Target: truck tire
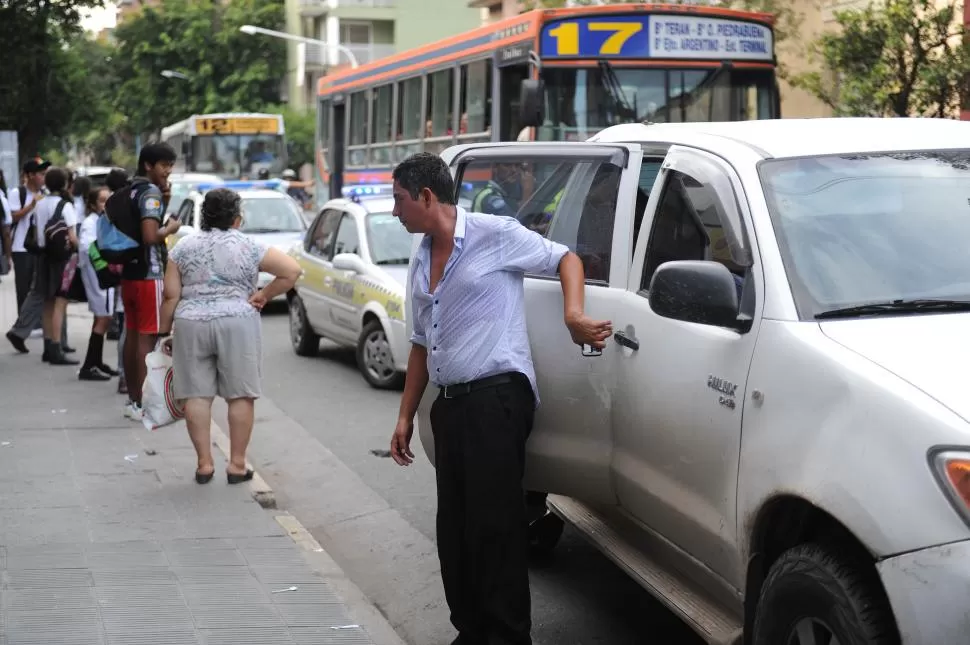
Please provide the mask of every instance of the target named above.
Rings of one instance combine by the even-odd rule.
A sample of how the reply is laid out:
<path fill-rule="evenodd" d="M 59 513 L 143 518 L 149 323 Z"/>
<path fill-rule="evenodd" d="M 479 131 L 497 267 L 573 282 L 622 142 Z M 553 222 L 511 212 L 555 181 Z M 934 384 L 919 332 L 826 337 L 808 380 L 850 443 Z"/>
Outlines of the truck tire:
<path fill-rule="evenodd" d="M 900 639 L 889 603 L 874 569 L 869 565 L 838 554 L 836 549 L 815 544 L 804 544 L 788 550 L 772 566 L 762 588 L 754 624 L 752 645 L 828 645 L 833 642 L 842 645 L 899 645 Z"/>

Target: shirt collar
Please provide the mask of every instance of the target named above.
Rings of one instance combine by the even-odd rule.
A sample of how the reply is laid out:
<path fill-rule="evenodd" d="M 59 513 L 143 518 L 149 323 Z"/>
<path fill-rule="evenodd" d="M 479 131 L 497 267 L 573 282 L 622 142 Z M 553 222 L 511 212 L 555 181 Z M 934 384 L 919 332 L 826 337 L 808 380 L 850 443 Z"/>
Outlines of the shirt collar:
<path fill-rule="evenodd" d="M 466 233 L 466 210 L 460 206 L 456 206 L 456 221 L 454 235 L 455 244 L 460 248 L 465 237 Z M 431 242 L 431 236 L 426 234 L 421 241 L 421 245 L 430 250 Z"/>

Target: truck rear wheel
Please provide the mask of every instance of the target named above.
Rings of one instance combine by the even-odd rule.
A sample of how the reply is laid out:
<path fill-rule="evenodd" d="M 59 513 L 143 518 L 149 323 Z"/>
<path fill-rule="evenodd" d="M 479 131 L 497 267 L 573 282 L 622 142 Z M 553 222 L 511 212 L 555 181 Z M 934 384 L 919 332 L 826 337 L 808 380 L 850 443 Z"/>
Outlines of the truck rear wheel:
<path fill-rule="evenodd" d="M 783 554 L 772 566 L 762 588 L 754 624 L 753 645 L 899 645 L 900 640 L 889 603 L 874 569 L 869 565 L 841 556 L 837 550 L 814 544 L 805 544 L 793 548 Z"/>

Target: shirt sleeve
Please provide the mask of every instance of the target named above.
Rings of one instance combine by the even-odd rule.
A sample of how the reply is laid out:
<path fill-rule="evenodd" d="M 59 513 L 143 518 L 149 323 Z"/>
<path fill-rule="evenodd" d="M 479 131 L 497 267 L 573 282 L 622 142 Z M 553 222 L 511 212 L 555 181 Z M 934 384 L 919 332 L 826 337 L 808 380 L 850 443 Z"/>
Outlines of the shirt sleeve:
<path fill-rule="evenodd" d="M 10 212 L 19 211 L 23 207 L 20 202 L 19 190 L 16 186 L 8 191 L 8 197 L 7 197 L 10 207 Z"/>
<path fill-rule="evenodd" d="M 411 289 L 410 299 L 411 305 L 412 332 L 410 336 L 410 342 L 427 348 L 427 342 L 426 331 L 417 310 L 416 301 L 414 297 L 414 293 L 418 288 L 415 273 L 420 263 L 416 261 L 412 261 L 409 271 L 409 282 Z"/>
<path fill-rule="evenodd" d="M 73 203 L 66 203 L 61 214 L 64 221 L 67 226 L 73 228 L 77 226 L 77 214 Z"/>
<path fill-rule="evenodd" d="M 161 224 L 165 210 L 160 189 L 156 185 L 152 185 L 143 192 L 139 199 L 139 211 L 142 219 L 155 219 Z"/>
<path fill-rule="evenodd" d="M 546 239 L 538 233 L 527 228 L 513 218 L 501 217 L 499 224 L 499 228 L 502 269 L 512 271 L 551 276 L 557 274 L 559 263 L 569 250 L 566 246 Z"/>

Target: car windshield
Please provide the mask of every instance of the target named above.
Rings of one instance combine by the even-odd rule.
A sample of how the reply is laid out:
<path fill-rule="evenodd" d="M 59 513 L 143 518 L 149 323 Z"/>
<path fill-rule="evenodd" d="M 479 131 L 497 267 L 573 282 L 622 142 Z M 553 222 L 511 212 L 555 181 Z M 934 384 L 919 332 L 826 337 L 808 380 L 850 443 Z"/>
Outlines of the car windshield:
<path fill-rule="evenodd" d="M 390 213 L 373 213 L 366 216 L 365 223 L 371 257 L 374 263 L 380 265 L 389 265 L 393 264 L 408 265 L 412 242 L 411 236 L 397 218 Z"/>
<path fill-rule="evenodd" d="M 970 236 L 970 150 L 956 150 L 826 156 L 762 162 L 760 175 L 800 317 L 809 318 L 841 308 L 924 299 L 970 300 L 970 256 L 965 245 Z"/>
<path fill-rule="evenodd" d="M 242 206 L 243 220 L 239 230 L 246 233 L 303 232 L 303 218 L 294 201 L 287 196 L 271 197 L 247 198 L 243 195 Z"/>

